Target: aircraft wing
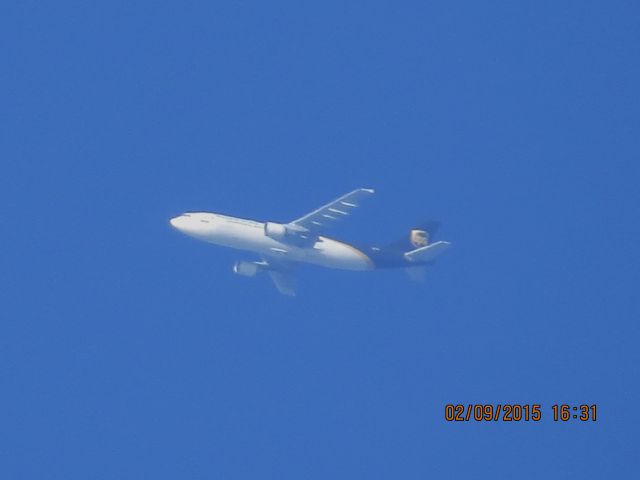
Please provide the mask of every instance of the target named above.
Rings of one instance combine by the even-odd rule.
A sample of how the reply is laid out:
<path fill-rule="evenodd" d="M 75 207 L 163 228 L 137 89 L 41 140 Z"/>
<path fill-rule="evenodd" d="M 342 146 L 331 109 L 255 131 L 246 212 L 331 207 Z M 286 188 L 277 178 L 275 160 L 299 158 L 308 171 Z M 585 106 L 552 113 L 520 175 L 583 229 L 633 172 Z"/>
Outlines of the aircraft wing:
<path fill-rule="evenodd" d="M 280 293 L 289 296 L 295 296 L 296 294 L 297 283 L 295 275 L 290 271 L 269 270 L 268 273 L 276 287 Z"/>
<path fill-rule="evenodd" d="M 310 213 L 290 223 L 289 225 L 295 225 L 316 233 L 323 231 L 324 229 L 337 221 L 350 215 L 351 211 L 358 207 L 362 200 L 374 193 L 374 189 L 361 188 L 348 193 Z"/>
<path fill-rule="evenodd" d="M 266 267 L 265 269 L 279 292 L 284 295 L 291 296 L 295 296 L 297 288 L 297 281 L 295 273 L 295 267 L 296 265 L 286 260 L 277 258 L 273 256 L 268 256 L 264 261 Z"/>

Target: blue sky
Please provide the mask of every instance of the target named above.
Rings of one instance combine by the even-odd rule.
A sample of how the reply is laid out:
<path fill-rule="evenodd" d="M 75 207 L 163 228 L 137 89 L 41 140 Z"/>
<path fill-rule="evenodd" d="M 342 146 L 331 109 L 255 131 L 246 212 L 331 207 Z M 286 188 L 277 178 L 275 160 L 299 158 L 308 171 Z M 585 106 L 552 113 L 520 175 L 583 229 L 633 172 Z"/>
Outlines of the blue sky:
<path fill-rule="evenodd" d="M 63 2 L 6 2 L 1 8 L 2 86 L 0 195 L 4 212 L 0 258 L 0 381 L 0 477 L 13 479 L 254 478 L 628 478 L 638 471 L 639 302 L 638 297 L 640 57 L 639 8 L 635 2 L 574 1 L 498 2 Z M 250 255 L 200 244 L 171 230 L 167 219 L 186 210 L 209 210 L 273 221 L 288 221 L 355 187 L 376 187 L 376 197 L 334 233 L 348 240 L 384 242 L 400 238 L 414 222 L 434 217 L 444 222 L 439 236 L 455 244 L 419 285 L 409 282 L 401 272 L 339 272 L 310 268 L 302 273 L 298 298 L 279 297 L 267 280 L 234 277 L 231 264 Z M 510 403 L 543 403 L 541 423 L 446 423 L 443 417 L 445 403 Z M 552 422 L 550 406 L 555 403 L 597 403 L 600 419 L 586 424 Z"/>

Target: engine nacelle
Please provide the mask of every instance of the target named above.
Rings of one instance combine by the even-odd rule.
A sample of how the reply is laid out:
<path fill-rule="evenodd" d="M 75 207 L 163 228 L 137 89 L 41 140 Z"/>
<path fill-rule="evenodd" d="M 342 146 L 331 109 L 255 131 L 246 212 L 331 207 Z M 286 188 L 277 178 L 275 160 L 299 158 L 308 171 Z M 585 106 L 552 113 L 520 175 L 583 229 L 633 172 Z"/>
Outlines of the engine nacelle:
<path fill-rule="evenodd" d="M 236 274 L 244 276 L 251 277 L 255 276 L 258 271 L 259 267 L 257 264 L 250 262 L 243 261 L 239 261 L 234 264 L 233 270 Z"/>
<path fill-rule="evenodd" d="M 281 241 L 285 239 L 289 234 L 288 229 L 285 225 L 277 223 L 271 222 L 267 222 L 264 226 L 264 232 L 266 236 L 276 240 Z"/>

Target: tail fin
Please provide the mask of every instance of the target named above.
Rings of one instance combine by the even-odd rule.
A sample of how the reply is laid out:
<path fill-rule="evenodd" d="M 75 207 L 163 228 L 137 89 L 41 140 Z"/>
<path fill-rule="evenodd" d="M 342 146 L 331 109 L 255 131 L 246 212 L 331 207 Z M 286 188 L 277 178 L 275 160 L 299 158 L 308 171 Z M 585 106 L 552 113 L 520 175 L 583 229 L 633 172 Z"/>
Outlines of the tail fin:
<path fill-rule="evenodd" d="M 441 223 L 437 221 L 426 221 L 414 227 L 401 239 L 389 245 L 388 248 L 399 250 L 406 252 L 419 248 L 427 246 L 431 243 Z"/>

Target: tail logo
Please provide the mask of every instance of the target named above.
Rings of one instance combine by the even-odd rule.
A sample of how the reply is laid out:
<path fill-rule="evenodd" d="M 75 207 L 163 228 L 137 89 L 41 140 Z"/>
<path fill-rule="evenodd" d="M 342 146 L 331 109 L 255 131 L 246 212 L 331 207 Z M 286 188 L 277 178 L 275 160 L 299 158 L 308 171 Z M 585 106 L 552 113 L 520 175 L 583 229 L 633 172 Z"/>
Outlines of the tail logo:
<path fill-rule="evenodd" d="M 428 239 L 428 235 L 427 231 L 414 229 L 415 230 L 411 230 L 410 237 L 410 241 L 413 246 L 417 248 L 423 247 L 428 245 L 429 237 Z"/>

